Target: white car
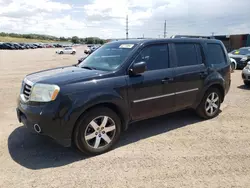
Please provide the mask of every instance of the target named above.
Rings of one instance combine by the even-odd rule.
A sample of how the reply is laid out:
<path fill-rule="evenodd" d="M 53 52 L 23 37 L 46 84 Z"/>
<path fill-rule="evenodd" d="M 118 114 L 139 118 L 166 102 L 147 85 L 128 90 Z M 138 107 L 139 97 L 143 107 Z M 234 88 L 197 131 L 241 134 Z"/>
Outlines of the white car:
<path fill-rule="evenodd" d="M 58 50 L 57 49 L 56 53 L 61 54 L 76 54 L 76 50 L 74 48 L 70 47 L 65 47 L 64 49 Z"/>
<path fill-rule="evenodd" d="M 250 86 L 250 61 L 249 63 L 248 61 L 247 66 L 246 65 L 242 71 L 242 78 L 244 82 L 245 85 Z"/>

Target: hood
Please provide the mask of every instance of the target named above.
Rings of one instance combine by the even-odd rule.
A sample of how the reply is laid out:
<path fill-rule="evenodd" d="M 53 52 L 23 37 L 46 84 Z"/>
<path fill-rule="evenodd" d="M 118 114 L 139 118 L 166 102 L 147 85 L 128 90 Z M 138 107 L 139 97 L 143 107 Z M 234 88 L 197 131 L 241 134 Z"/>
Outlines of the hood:
<path fill-rule="evenodd" d="M 60 85 L 78 81 L 89 80 L 94 78 L 101 77 L 102 75 L 107 73 L 108 72 L 97 70 L 90 70 L 78 67 L 72 66 L 68 67 L 63 67 L 52 69 L 42 71 L 30 74 L 25 77 L 30 81 L 34 83 L 40 82 L 41 83 L 55 84 Z"/>

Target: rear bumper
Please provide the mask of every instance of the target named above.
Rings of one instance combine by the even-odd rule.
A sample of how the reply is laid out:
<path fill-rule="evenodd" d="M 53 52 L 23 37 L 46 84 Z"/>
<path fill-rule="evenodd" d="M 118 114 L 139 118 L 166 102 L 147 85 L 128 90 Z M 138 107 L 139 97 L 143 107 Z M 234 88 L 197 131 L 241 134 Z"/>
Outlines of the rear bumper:
<path fill-rule="evenodd" d="M 51 137 L 52 138 L 61 145 L 65 147 L 67 147 L 71 146 L 71 134 L 67 128 L 67 127 L 63 122 L 62 118 L 59 117 L 59 113 L 57 110 L 57 104 L 52 104 L 40 105 L 34 106 L 21 103 L 19 99 L 18 103 L 18 107 L 16 108 L 17 116 L 19 122 L 25 124 L 23 125 L 33 132 L 37 132 L 34 129 L 34 125 L 37 124 L 41 128 L 41 132 L 39 134 Z"/>

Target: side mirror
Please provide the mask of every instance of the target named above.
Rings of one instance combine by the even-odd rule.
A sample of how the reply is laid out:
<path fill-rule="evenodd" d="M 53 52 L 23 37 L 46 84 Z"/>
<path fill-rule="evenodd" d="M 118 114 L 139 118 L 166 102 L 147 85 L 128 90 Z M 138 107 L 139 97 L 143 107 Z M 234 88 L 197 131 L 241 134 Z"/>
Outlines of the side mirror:
<path fill-rule="evenodd" d="M 142 73 L 146 71 L 146 62 L 140 62 L 133 64 L 133 65 L 129 71 L 129 74 L 132 75 L 137 75 Z"/>

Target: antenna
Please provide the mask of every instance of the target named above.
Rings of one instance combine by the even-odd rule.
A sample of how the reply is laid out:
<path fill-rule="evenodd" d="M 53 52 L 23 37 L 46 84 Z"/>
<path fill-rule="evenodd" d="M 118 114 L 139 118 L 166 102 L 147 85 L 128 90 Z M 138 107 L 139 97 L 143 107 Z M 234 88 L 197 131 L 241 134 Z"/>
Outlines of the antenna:
<path fill-rule="evenodd" d="M 126 21 L 126 38 L 128 41 L 128 16 L 127 14 Z"/>
<path fill-rule="evenodd" d="M 164 38 L 166 38 L 166 21 L 165 19 L 164 26 Z"/>

